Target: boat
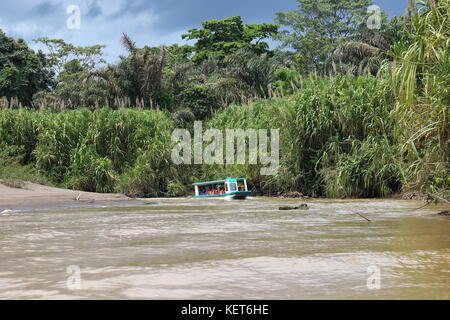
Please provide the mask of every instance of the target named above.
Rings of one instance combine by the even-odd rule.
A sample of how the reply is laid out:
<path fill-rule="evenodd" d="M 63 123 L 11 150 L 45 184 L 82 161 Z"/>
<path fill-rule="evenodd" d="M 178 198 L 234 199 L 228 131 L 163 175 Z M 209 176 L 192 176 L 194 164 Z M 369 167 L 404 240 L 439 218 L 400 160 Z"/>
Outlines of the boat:
<path fill-rule="evenodd" d="M 235 179 L 231 178 L 226 178 L 228 179 L 205 182 L 195 183 L 193 185 L 195 189 L 195 198 L 229 198 L 233 199 L 242 200 L 246 199 L 252 192 L 248 190 L 247 179 L 243 178 L 239 178 Z"/>

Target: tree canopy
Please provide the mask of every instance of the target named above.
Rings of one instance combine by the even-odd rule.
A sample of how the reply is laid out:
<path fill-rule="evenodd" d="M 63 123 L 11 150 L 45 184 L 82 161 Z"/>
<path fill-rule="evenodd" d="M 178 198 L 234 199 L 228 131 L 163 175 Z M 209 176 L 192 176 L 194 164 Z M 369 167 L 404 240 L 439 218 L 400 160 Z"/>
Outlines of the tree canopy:
<path fill-rule="evenodd" d="M 0 95 L 9 98 L 18 98 L 22 104 L 30 106 L 33 94 L 39 90 L 48 90 L 51 85 L 52 74 L 45 69 L 47 63 L 45 55 L 40 52 L 37 54 L 32 50 L 28 46 L 23 39 L 15 40 L 9 37 L 0 29 Z"/>
<path fill-rule="evenodd" d="M 193 59 L 197 64 L 211 57 L 221 62 L 225 59 L 226 56 L 231 54 L 242 48 L 249 48 L 260 54 L 268 52 L 269 48 L 268 44 L 262 40 L 266 39 L 275 35 L 278 30 L 278 25 L 265 23 L 261 24 L 244 24 L 243 19 L 239 16 L 234 16 L 226 19 L 205 21 L 202 23 L 203 29 L 192 29 L 186 34 L 182 35 L 182 39 L 197 40 L 194 46 L 194 53 Z"/>
<path fill-rule="evenodd" d="M 338 43 L 344 39 L 351 39 L 357 35 L 359 25 L 366 21 L 367 13 L 367 8 L 374 2 L 371 0 L 296 0 L 298 4 L 298 10 L 286 12 L 277 12 L 276 22 L 286 28 L 279 33 L 277 39 L 282 41 L 282 47 L 292 49 L 300 55 L 303 61 L 303 67 L 308 71 L 320 69 L 324 64 L 336 47 Z"/>
<path fill-rule="evenodd" d="M 97 64 L 101 64 L 106 62 L 102 56 L 105 45 L 97 45 L 82 47 L 83 46 L 78 46 L 68 43 L 61 39 L 50 39 L 46 37 L 42 37 L 35 40 L 36 43 L 41 43 L 46 47 L 48 52 L 47 55 L 50 63 L 56 73 L 59 73 L 63 71 L 65 65 L 72 60 L 76 59 L 84 69 L 94 69 Z"/>

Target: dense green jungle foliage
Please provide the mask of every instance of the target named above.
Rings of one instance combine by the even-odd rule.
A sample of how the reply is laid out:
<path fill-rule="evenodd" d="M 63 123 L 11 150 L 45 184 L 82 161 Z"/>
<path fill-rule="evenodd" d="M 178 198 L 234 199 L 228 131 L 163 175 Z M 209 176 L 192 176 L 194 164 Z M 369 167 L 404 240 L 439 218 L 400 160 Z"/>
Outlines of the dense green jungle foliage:
<path fill-rule="evenodd" d="M 177 45 L 139 48 L 127 34 L 122 35 L 122 43 L 128 54 L 114 64 L 107 64 L 103 58 L 103 46 L 77 47 L 60 39 L 41 38 L 36 41 L 47 47 L 49 52 L 33 52 L 23 40 L 12 39 L 0 30 L 0 168 L 0 179 L 26 180 L 87 191 L 124 193 L 133 196 L 178 196 L 188 194 L 192 181 L 230 176 L 247 177 L 253 190 L 260 194 L 271 195 L 295 191 L 312 196 L 343 197 L 383 197 L 402 192 L 434 196 L 445 201 L 450 197 L 449 136 L 449 99 L 450 47 L 449 0 L 429 0 L 419 3 L 412 2 L 405 16 L 390 19 L 382 12 L 379 29 L 368 28 L 365 21 L 373 18 L 367 8 L 372 4 L 371 0 L 298 0 L 298 10 L 276 14 L 275 24 L 245 24 L 240 16 L 202 22 L 202 28 L 190 30 L 182 37 L 196 42 L 193 46 Z M 261 164 L 175 165 L 170 157 L 174 146 L 171 136 L 174 128 L 186 128 L 192 132 L 194 121 L 203 121 L 204 128 L 229 129 L 280 129 L 280 162 L 277 174 L 265 176 L 260 173 Z M 264 40 L 277 39 L 282 46 L 272 50 Z"/>

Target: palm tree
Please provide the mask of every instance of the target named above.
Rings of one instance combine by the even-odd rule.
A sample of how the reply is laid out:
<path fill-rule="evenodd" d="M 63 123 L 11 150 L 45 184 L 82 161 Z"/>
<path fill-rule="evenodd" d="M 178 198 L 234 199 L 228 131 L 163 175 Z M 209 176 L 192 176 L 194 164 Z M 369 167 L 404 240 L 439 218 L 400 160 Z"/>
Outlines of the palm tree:
<path fill-rule="evenodd" d="M 122 73 L 128 86 L 128 92 L 131 93 L 131 99 L 142 99 L 153 106 L 153 102 L 158 100 L 158 96 L 163 84 L 163 69 L 165 65 L 167 52 L 165 47 L 161 47 L 158 54 L 154 54 L 150 48 L 146 47 L 142 49 L 137 49 L 135 42 L 126 34 L 122 34 L 122 44 L 129 53 L 129 55 L 125 60 L 124 58 L 119 66 L 122 70 Z"/>
<path fill-rule="evenodd" d="M 337 69 L 341 72 L 349 72 L 354 74 L 375 75 L 378 73 L 383 65 L 392 60 L 389 53 L 394 43 L 398 42 L 403 38 L 406 21 L 404 17 L 395 17 L 391 19 L 383 21 L 381 30 L 368 30 L 365 25 L 358 26 L 358 32 L 349 40 L 339 44 L 327 62 L 327 70 L 336 73 Z"/>
<path fill-rule="evenodd" d="M 110 90 L 113 101 L 117 99 L 124 99 L 128 101 L 125 105 L 133 104 L 153 107 L 154 104 L 158 103 L 160 93 L 164 80 L 164 75 L 163 71 L 166 61 L 166 49 L 162 46 L 156 54 L 148 47 L 142 48 L 137 48 L 135 43 L 127 34 L 123 34 L 121 40 L 122 44 L 129 54 L 127 57 L 122 57 L 118 65 L 109 65 L 101 69 L 90 72 L 86 78 L 95 78 L 106 82 Z"/>
<path fill-rule="evenodd" d="M 228 76 L 234 79 L 250 88 L 252 88 L 255 94 L 261 97 L 268 97 L 270 88 L 270 85 L 274 79 L 274 74 L 277 69 L 281 67 L 281 63 L 267 54 L 258 55 L 253 50 L 246 48 L 242 48 L 232 55 L 227 57 L 226 61 L 228 72 Z"/>
<path fill-rule="evenodd" d="M 376 74 L 385 58 L 384 51 L 381 49 L 364 42 L 349 41 L 342 44 L 335 50 L 331 59 L 331 66 L 335 73 L 337 70 L 337 62 L 341 68 L 344 67 L 349 72 L 359 74 Z"/>

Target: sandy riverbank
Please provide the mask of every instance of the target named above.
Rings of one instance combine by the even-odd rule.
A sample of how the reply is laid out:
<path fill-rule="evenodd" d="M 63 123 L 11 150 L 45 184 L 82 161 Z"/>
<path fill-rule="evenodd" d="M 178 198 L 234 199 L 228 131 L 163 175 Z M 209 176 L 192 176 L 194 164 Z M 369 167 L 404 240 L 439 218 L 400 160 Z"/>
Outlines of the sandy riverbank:
<path fill-rule="evenodd" d="M 139 200 L 130 198 L 122 194 L 104 194 L 87 192 L 51 187 L 28 182 L 24 182 L 22 188 L 13 188 L 0 183 L 0 212 L 7 210 L 39 210 L 63 208 L 97 207 L 100 206 L 124 206 L 145 204 L 144 200 Z"/>

